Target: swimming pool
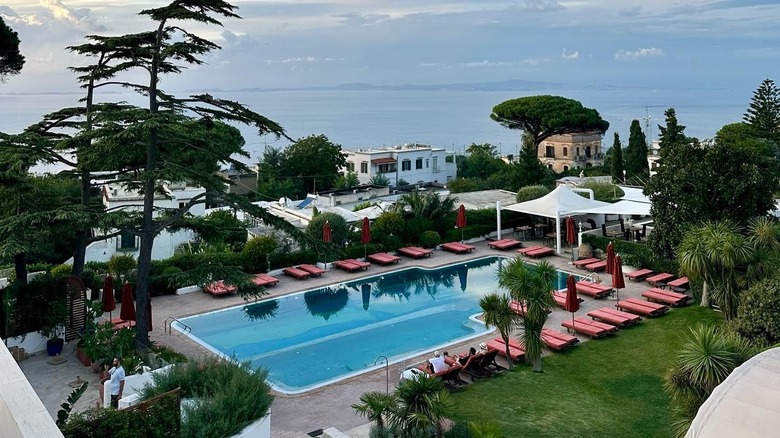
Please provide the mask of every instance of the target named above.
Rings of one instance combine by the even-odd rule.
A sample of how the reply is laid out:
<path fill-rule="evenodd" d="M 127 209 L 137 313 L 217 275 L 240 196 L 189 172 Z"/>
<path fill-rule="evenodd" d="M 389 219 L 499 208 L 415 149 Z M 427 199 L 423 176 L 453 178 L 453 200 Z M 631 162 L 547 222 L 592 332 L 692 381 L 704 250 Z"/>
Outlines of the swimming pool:
<path fill-rule="evenodd" d="M 276 390 L 286 393 L 304 392 L 384 365 L 383 359 L 374 364 L 381 355 L 394 363 L 446 345 L 480 336 L 490 331 L 474 316 L 480 314 L 479 298 L 498 289 L 496 274 L 504 258 L 489 257 L 434 269 L 411 268 L 334 285 L 186 318 L 181 321 L 192 329 L 189 336 L 212 351 L 268 369 L 270 382 Z M 557 287 L 565 287 L 566 274 L 560 272 Z M 173 326 L 182 331 L 182 325 L 174 322 Z"/>

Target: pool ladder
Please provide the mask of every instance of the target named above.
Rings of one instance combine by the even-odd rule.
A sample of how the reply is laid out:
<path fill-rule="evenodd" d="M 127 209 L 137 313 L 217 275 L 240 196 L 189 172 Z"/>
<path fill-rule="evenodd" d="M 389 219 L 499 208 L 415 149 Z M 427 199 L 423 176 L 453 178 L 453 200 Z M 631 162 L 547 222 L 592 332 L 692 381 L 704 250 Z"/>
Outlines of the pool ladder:
<path fill-rule="evenodd" d="M 177 322 L 183 326 L 183 333 L 185 334 L 191 332 L 191 327 L 176 318 L 172 316 L 168 316 L 164 322 L 164 332 L 172 335 L 172 323 Z"/>

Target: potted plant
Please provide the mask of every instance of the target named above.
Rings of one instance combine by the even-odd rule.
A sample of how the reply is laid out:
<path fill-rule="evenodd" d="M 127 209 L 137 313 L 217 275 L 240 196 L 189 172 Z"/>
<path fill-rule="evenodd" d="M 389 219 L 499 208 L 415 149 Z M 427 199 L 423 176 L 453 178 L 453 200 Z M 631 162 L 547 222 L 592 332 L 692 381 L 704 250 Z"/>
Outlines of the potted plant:
<path fill-rule="evenodd" d="M 39 329 L 39 333 L 47 339 L 47 352 L 49 356 L 58 356 L 62 351 L 64 344 L 64 338 L 60 337 L 64 330 L 64 326 L 67 320 L 68 314 L 67 303 L 63 300 L 58 300 L 50 303 L 44 318 L 42 327 Z"/>

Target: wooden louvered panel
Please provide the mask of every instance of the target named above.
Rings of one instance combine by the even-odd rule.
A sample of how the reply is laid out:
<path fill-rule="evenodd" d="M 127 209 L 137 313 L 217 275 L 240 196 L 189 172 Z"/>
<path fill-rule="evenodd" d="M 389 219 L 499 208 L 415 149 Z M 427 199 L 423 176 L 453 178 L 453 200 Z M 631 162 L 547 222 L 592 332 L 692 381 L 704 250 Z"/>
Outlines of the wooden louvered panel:
<path fill-rule="evenodd" d="M 66 322 L 65 337 L 66 342 L 70 341 L 79 337 L 82 333 L 86 320 L 86 290 L 81 280 L 78 277 L 72 276 L 67 277 L 69 317 Z"/>

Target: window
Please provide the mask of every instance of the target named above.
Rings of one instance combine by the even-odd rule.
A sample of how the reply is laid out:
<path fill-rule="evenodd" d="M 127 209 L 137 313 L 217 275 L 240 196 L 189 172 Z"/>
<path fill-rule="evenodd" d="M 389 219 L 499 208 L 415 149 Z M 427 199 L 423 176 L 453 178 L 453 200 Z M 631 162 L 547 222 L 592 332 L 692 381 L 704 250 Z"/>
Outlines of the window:
<path fill-rule="evenodd" d="M 590 146 L 586 146 L 585 149 L 585 153 L 586 157 L 591 158 L 592 154 L 591 152 L 591 148 Z"/>
<path fill-rule="evenodd" d="M 361 173 L 363 174 L 367 174 L 368 172 L 368 162 L 361 162 L 361 167 L 360 165 Z"/>
<path fill-rule="evenodd" d="M 563 147 L 563 151 L 562 155 L 565 157 L 568 157 L 568 147 Z"/>
<path fill-rule="evenodd" d="M 416 164 L 415 168 L 418 170 L 423 168 L 423 159 L 421 158 L 417 158 L 416 160 Z"/>
<path fill-rule="evenodd" d="M 411 160 L 409 159 L 404 159 L 402 162 L 402 171 L 410 171 L 411 169 Z"/>
<path fill-rule="evenodd" d="M 354 172 L 355 170 L 355 163 L 353 162 L 347 162 L 347 171 L 350 172 Z"/>
<path fill-rule="evenodd" d="M 569 170 L 569 166 L 563 166 L 563 171 L 565 172 Z"/>
<path fill-rule="evenodd" d="M 438 163 L 438 157 L 434 157 L 432 158 L 433 162 L 433 172 L 439 172 Z"/>
<path fill-rule="evenodd" d="M 137 250 L 138 246 L 136 240 L 136 236 L 128 232 L 124 231 L 120 233 L 117 249 L 120 250 Z"/>
<path fill-rule="evenodd" d="M 551 170 L 553 169 L 553 165 L 551 164 L 549 164 L 548 163 L 547 168 Z"/>
<path fill-rule="evenodd" d="M 430 167 L 430 161 L 431 160 L 427 159 L 425 161 L 425 167 L 428 168 Z"/>
<path fill-rule="evenodd" d="M 555 158 L 555 147 L 553 146 L 546 146 L 545 157 L 548 158 Z"/>
<path fill-rule="evenodd" d="M 181 209 L 183 209 L 185 207 L 186 203 L 184 202 L 179 202 L 178 204 L 178 208 Z"/>

